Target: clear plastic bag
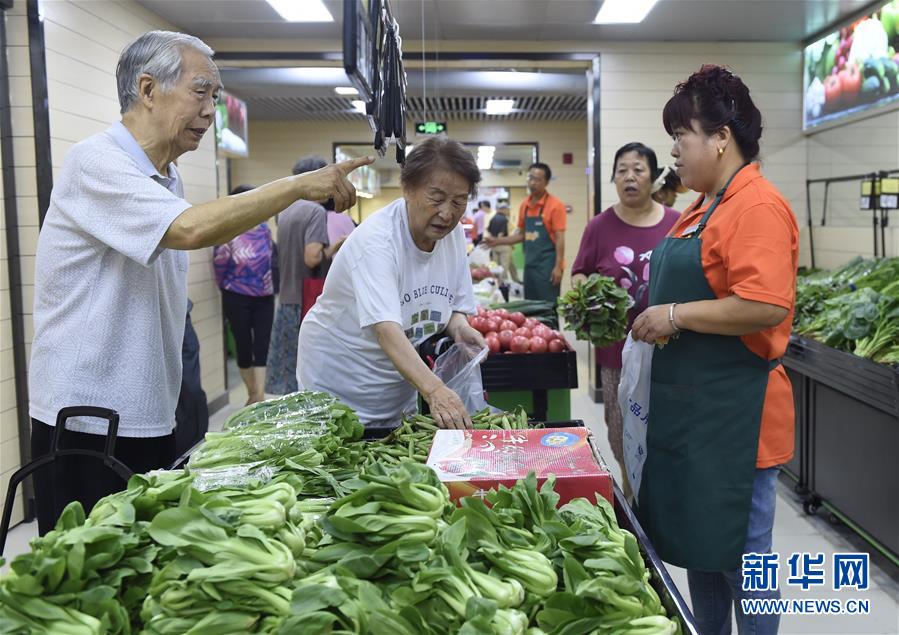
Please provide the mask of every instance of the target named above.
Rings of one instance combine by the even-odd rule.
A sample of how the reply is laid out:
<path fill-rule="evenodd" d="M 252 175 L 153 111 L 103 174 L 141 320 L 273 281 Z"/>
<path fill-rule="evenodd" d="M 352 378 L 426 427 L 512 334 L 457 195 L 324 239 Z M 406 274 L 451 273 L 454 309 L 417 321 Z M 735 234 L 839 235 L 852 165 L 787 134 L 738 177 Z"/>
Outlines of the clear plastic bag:
<path fill-rule="evenodd" d="M 488 407 L 484 394 L 480 365 L 490 352 L 487 348 L 478 349 L 456 343 L 448 351 L 438 357 L 435 363 L 434 370 L 435 375 L 460 397 L 467 410 L 471 415 Z"/>
<path fill-rule="evenodd" d="M 635 341 L 630 332 L 626 339 L 622 355 L 622 369 L 618 392 L 618 400 L 623 419 L 623 440 L 625 465 L 621 466 L 625 477 L 629 482 L 636 498 L 638 494 L 642 478 L 642 472 L 647 453 L 646 442 L 650 403 L 649 404 L 652 359 L 654 346 L 645 342 Z"/>

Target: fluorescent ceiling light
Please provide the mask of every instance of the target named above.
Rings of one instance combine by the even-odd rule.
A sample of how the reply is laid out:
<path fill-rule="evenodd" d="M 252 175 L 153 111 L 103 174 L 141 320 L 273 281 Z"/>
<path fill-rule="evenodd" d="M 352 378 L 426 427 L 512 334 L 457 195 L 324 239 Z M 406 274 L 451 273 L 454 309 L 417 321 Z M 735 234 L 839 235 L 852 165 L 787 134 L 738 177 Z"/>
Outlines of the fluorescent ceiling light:
<path fill-rule="evenodd" d="M 354 100 L 351 102 L 354 109 L 358 112 L 364 115 L 367 115 L 366 108 L 366 102 L 362 100 Z"/>
<path fill-rule="evenodd" d="M 509 114 L 514 110 L 515 101 L 511 99 L 488 99 L 486 103 L 486 109 L 485 107 L 486 114 L 493 115 L 504 115 Z"/>
<path fill-rule="evenodd" d="M 476 161 L 477 165 L 480 170 L 488 170 L 492 168 L 495 151 L 495 146 L 479 146 L 478 148 Z"/>
<path fill-rule="evenodd" d="M 637 23 L 642 22 L 657 2 L 657 0 L 605 0 L 594 20 L 594 24 L 614 24 Z"/>
<path fill-rule="evenodd" d="M 333 22 L 334 18 L 324 5 L 322 0 L 267 0 L 268 4 L 286 21 L 291 22 Z"/>
<path fill-rule="evenodd" d="M 347 87 L 339 86 L 334 89 L 338 95 L 357 95 L 358 91 L 355 87 Z"/>

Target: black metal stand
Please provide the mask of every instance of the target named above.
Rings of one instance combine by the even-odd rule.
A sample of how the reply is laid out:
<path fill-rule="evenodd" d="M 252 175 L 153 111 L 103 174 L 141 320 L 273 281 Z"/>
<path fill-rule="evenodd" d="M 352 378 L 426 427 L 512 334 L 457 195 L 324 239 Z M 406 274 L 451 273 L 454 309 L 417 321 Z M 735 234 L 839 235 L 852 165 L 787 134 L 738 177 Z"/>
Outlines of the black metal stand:
<path fill-rule="evenodd" d="M 826 226 L 826 220 L 829 189 L 831 184 L 867 180 L 878 181 L 883 178 L 899 174 L 899 169 L 891 169 L 862 174 L 814 179 L 807 179 L 806 183 L 807 215 L 807 224 L 809 232 L 810 258 L 812 268 L 815 268 L 815 259 L 812 206 L 811 201 L 811 186 L 815 184 L 824 184 L 824 197 L 821 218 L 821 227 Z M 881 210 L 872 190 L 873 237 L 874 251 L 875 258 L 879 255 L 886 256 L 886 241 L 885 232 L 888 221 L 887 210 Z M 878 249 L 878 224 L 880 224 L 880 244 L 883 249 Z M 880 219 L 878 222 L 878 212 L 880 212 Z"/>
<path fill-rule="evenodd" d="M 62 408 L 58 413 L 52 441 L 51 452 L 33 460 L 12 474 L 7 490 L 2 520 L 0 524 L 0 554 L 5 548 L 17 486 L 32 473 L 52 463 L 59 457 L 76 455 L 93 457 L 100 461 L 127 482 L 133 473 L 126 465 L 113 456 L 115 448 L 119 418 L 118 413 L 111 409 L 87 406 Z M 66 421 L 73 417 L 93 417 L 106 419 L 109 423 L 107 431 L 105 448 L 103 452 L 76 448 L 70 449 L 60 449 L 60 442 L 65 430 Z"/>

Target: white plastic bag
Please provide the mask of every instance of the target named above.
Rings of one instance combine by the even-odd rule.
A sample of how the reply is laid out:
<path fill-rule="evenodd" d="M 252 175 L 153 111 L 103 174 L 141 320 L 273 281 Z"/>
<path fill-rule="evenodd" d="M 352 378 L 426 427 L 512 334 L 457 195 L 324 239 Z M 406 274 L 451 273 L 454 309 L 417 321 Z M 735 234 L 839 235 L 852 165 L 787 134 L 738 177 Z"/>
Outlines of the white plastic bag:
<path fill-rule="evenodd" d="M 460 397 L 470 415 L 488 407 L 484 394 L 480 365 L 490 352 L 488 348 L 476 349 L 456 343 L 437 358 L 433 371 L 444 383 Z"/>
<path fill-rule="evenodd" d="M 646 457 L 646 443 L 650 404 L 651 365 L 654 346 L 645 342 L 635 341 L 630 332 L 626 339 L 622 355 L 622 369 L 618 392 L 618 400 L 623 419 L 623 441 L 625 465 L 622 467 L 636 498 L 639 492 L 643 467 Z"/>
<path fill-rule="evenodd" d="M 482 243 L 472 249 L 468 256 L 470 265 L 488 267 L 490 262 L 490 252 L 489 247 Z"/>

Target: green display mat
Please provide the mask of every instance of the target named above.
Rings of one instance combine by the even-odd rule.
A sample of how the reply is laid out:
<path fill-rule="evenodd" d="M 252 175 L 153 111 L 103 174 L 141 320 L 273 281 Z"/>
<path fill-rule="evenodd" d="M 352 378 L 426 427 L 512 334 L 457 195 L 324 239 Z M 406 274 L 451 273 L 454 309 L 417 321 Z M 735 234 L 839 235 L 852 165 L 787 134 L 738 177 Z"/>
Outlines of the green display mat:
<path fill-rule="evenodd" d="M 490 391 L 488 395 L 488 403 L 493 406 L 502 410 L 509 411 L 521 406 L 530 414 L 533 410 L 533 401 L 531 391 Z M 570 389 L 561 389 L 547 390 L 547 421 L 564 421 L 571 420 L 571 406 Z"/>

